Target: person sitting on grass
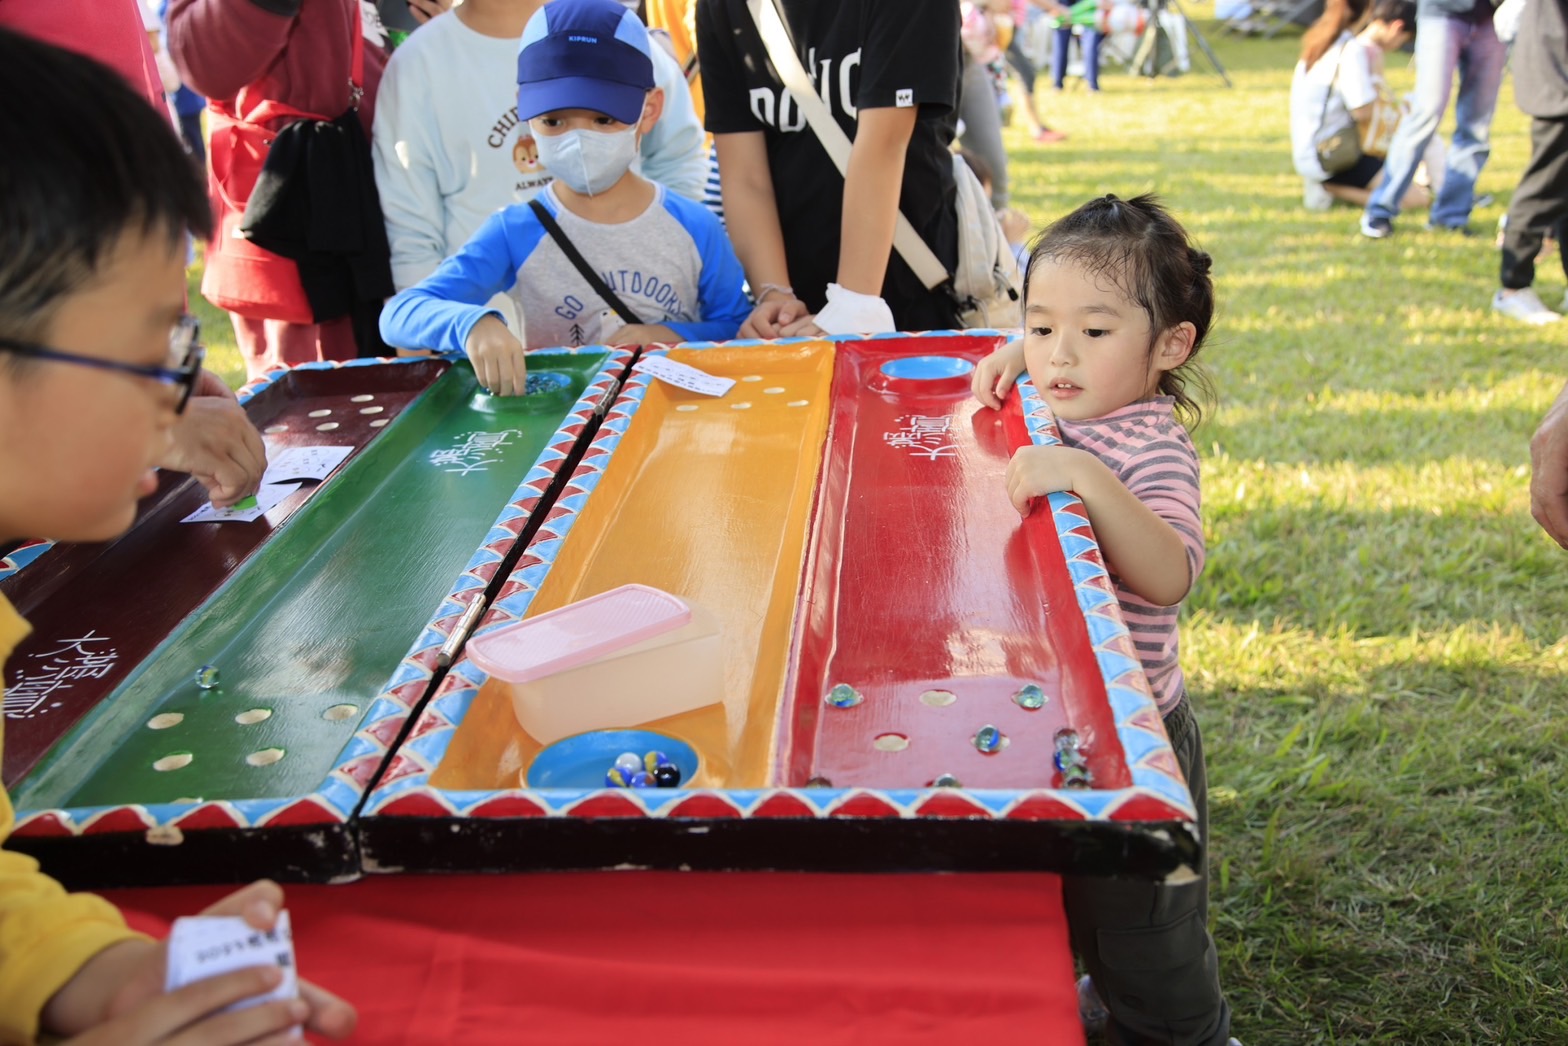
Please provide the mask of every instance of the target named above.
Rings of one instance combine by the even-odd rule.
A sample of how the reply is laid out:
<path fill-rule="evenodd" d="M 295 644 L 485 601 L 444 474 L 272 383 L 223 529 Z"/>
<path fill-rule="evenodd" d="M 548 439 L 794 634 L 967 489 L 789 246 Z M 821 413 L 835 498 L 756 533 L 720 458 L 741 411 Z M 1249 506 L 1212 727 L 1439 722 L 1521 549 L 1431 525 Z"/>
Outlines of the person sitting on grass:
<path fill-rule="evenodd" d="M 1059 426 L 1061 445 L 1021 447 L 1006 468 L 1006 494 L 1020 514 L 1052 492 L 1071 491 L 1083 501 L 1195 808 L 1199 838 L 1208 854 L 1206 784 L 1202 740 L 1178 656 L 1177 614 L 1204 564 L 1198 459 L 1181 419 L 1198 420 L 1204 377 L 1192 365 L 1211 325 L 1214 303 L 1210 256 L 1191 245 L 1184 229 L 1151 195 L 1122 200 L 1109 195 L 1086 204 L 1049 226 L 1033 245 L 1025 283 L 1024 337 L 995 352 L 976 367 L 971 388 L 979 402 L 995 409 L 1024 368 Z M 1079 984 L 1080 1014 L 1090 1032 L 1106 1032 L 1114 1042 L 1228 1046 L 1230 1011 L 1221 991 L 1215 948 L 1207 927 L 1207 860 L 1181 884 L 1085 876 L 1063 878 L 1064 907 L 1073 946 L 1089 973 Z"/>
<path fill-rule="evenodd" d="M 205 189 L 166 116 L 158 114 L 113 71 L 81 56 L 0 29 L 0 92 L 33 100 L 0 120 L 0 155 L 27 159 L 7 166 L 6 192 L 0 194 L 0 541 L 40 534 L 71 541 L 109 541 L 135 519 L 137 500 L 157 486 L 152 467 L 168 452 L 173 431 L 199 377 L 202 353 L 185 308 L 185 234 L 209 235 L 211 218 Z M 41 1032 L 86 1044 L 282 1042 L 295 1024 L 338 1038 L 351 1033 L 356 1017 L 348 1003 L 302 981 L 300 998 L 220 1012 L 280 984 L 279 969 L 255 967 L 164 992 L 166 945 L 131 932 L 115 908 L 96 896 L 68 893 L 26 856 L 0 849 L 0 1042 L 32 1042 Z M 277 885 L 261 881 L 232 894 L 207 913 L 240 916 L 261 931 L 273 928 L 284 899 Z M 0 595 L 0 662 L 7 658 L 29 627 Z M 9 835 L 15 816 L 8 797 L 0 790 L 0 841 Z"/>
<path fill-rule="evenodd" d="M 1301 58 L 1294 71 L 1289 102 L 1293 164 L 1303 180 L 1303 204 L 1310 210 L 1327 211 L 1337 199 L 1363 208 L 1383 177 L 1384 157 L 1362 154 L 1354 166 L 1334 174 L 1323 169 L 1316 146 L 1338 134 L 1359 135 L 1380 96 L 1393 97 L 1383 75 L 1385 54 L 1402 47 L 1413 38 L 1416 13 L 1415 0 L 1329 0 L 1322 16 L 1303 36 Z M 1426 187 L 1413 182 L 1401 205 L 1407 209 L 1429 206 L 1431 197 Z"/>
<path fill-rule="evenodd" d="M 616 0 L 555 0 L 532 15 L 521 38 L 518 59 L 518 117 L 530 122 L 542 162 L 556 177 L 530 204 L 514 204 L 488 219 L 468 243 L 424 280 L 393 297 L 383 312 L 380 326 L 386 343 L 404 349 L 468 355 L 483 387 L 503 396 L 525 391 L 525 348 L 730 339 L 750 314 L 741 266 L 718 220 L 702 205 L 675 195 L 631 170 L 639 140 L 658 120 L 664 96 L 654 85 L 649 35 L 640 20 Z M 519 308 L 523 330 L 514 333 L 487 303 L 495 294 L 510 291 Z M 548 214 L 597 276 L 608 296 L 593 286 L 544 220 Z"/>

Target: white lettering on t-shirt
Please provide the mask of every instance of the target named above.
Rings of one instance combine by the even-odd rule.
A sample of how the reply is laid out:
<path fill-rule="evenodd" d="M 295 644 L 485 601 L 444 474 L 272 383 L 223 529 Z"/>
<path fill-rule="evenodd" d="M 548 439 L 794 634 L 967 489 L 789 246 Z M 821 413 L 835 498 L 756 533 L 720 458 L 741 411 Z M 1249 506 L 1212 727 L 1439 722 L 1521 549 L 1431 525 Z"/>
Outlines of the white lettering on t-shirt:
<path fill-rule="evenodd" d="M 836 110 L 854 120 L 859 115 L 851 85 L 852 76 L 861 63 L 861 50 L 857 49 L 839 60 L 836 88 L 832 71 L 834 59 L 830 57 L 818 62 L 814 48 L 808 52 L 806 66 L 811 70 L 819 95 L 830 111 Z M 806 128 L 807 120 L 786 87 L 753 87 L 749 93 L 752 116 L 761 123 L 787 133 L 799 132 Z M 912 90 L 899 91 L 899 107 L 913 106 Z"/>
<path fill-rule="evenodd" d="M 846 113 L 853 118 L 857 117 L 858 109 L 853 103 L 853 95 L 850 85 L 851 76 L 861 63 L 861 50 L 857 49 L 841 61 L 838 75 L 839 85 L 840 103 Z"/>

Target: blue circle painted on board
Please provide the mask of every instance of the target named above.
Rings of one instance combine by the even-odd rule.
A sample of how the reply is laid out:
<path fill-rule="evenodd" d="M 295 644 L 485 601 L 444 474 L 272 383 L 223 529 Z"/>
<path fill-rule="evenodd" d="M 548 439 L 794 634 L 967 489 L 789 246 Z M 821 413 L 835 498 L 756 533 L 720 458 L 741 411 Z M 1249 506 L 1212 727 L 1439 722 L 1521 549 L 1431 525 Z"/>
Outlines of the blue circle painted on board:
<path fill-rule="evenodd" d="M 481 388 L 476 391 L 471 402 L 472 408 L 485 413 L 534 413 L 557 410 L 571 402 L 576 392 L 572 376 L 566 373 L 544 370 L 530 370 L 526 378 L 524 395 L 506 396 L 495 396 Z"/>
<path fill-rule="evenodd" d="M 698 770 L 699 758 L 693 746 L 670 735 L 644 730 L 600 730 L 574 735 L 553 743 L 540 751 L 529 766 L 526 779 L 529 788 L 599 789 L 605 787 L 605 776 L 620 754 L 628 752 L 640 754 L 655 751 L 664 753 L 680 770 L 682 786 L 690 783 Z"/>
<path fill-rule="evenodd" d="M 880 366 L 881 373 L 891 378 L 907 380 L 942 380 L 967 376 L 974 368 L 973 362 L 965 358 L 953 356 L 915 356 L 892 359 Z"/>

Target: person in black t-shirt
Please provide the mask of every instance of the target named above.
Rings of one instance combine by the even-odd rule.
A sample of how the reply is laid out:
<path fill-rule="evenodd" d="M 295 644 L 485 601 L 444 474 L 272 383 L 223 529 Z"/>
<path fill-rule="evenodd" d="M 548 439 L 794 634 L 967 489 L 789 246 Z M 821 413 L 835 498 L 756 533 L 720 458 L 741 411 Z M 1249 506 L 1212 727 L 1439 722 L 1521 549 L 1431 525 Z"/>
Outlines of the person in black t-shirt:
<path fill-rule="evenodd" d="M 728 228 L 758 305 L 740 335 L 767 338 L 826 330 L 832 332 L 945 329 L 957 326 L 957 308 L 944 286 L 928 290 L 892 248 L 896 213 L 900 209 L 951 273 L 957 262 L 956 190 L 949 147 L 955 128 L 961 55 L 958 6 L 953 0 L 780 0 L 794 47 L 834 117 L 853 142 L 847 176 L 843 178 L 775 71 L 744 0 L 698 0 L 695 25 L 703 72 L 707 128 L 714 136 Z"/>

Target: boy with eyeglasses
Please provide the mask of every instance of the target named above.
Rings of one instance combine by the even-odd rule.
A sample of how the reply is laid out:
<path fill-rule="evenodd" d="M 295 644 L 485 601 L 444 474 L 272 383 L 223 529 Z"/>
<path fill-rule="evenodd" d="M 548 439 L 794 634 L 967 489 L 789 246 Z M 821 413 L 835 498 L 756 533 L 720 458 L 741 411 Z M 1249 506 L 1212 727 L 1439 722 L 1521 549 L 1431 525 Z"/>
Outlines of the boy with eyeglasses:
<path fill-rule="evenodd" d="M 0 541 L 38 535 L 79 542 L 111 539 L 133 522 L 137 500 L 156 484 L 151 469 L 170 453 L 172 429 L 200 373 L 201 353 L 184 307 L 184 233 L 208 234 L 211 222 L 205 192 L 170 126 L 113 72 L 79 56 L 0 30 L 0 94 L 35 99 L 0 120 L 0 156 L 22 159 L 6 165 L 0 201 Z M 353 1008 L 317 987 L 301 983 L 301 997 L 223 1013 L 223 1007 L 276 988 L 281 975 L 276 968 L 252 968 L 164 993 L 166 946 L 130 932 L 113 906 L 93 896 L 68 894 L 25 856 L 0 850 L 0 1042 L 34 1041 L 40 1032 L 114 1044 L 184 1041 L 208 1043 L 280 1042 L 297 1023 L 339 1038 L 354 1027 Z M 283 902 L 278 886 L 261 881 L 232 894 L 208 913 L 242 916 L 259 929 L 271 929 Z M 0 596 L 0 662 L 29 628 Z M 0 840 L 7 836 L 15 818 L 8 798 L 0 791 Z"/>

